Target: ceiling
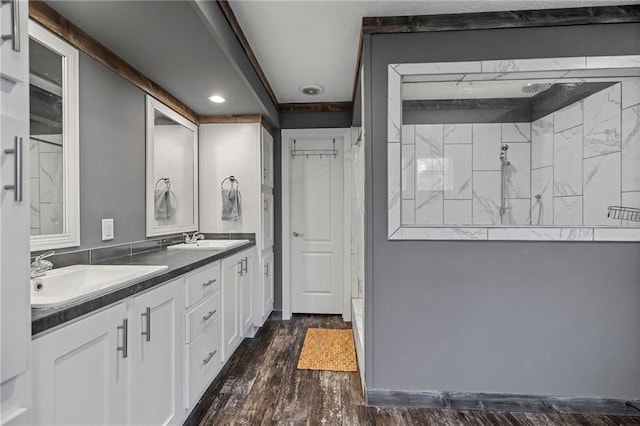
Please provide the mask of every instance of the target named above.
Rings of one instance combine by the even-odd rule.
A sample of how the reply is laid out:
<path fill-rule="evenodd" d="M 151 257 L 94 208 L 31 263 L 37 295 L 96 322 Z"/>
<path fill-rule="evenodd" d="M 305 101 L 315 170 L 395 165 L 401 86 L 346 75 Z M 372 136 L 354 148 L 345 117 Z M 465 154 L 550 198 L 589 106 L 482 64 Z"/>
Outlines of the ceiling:
<path fill-rule="evenodd" d="M 474 0 L 370 1 L 300 0 L 296 1 L 246 0 L 231 0 L 230 5 L 250 45 L 276 96 L 278 103 L 294 103 L 351 101 L 357 57 L 362 16 L 389 16 L 571 7 L 640 3 L 640 0 Z M 220 29 L 213 28 L 211 22 L 203 17 L 202 8 L 218 8 L 213 0 L 130 0 L 124 1 L 102 0 L 46 0 L 48 4 L 141 72 L 145 74 L 200 115 L 259 114 L 269 116 L 270 110 L 255 89 L 255 80 L 243 73 L 243 66 L 220 35 Z M 307 96 L 298 91 L 299 86 L 311 83 L 321 84 L 325 90 L 320 96 Z M 213 94 L 220 94 L 228 100 L 223 104 L 213 104 L 206 98 Z"/>
<path fill-rule="evenodd" d="M 48 4 L 134 67 L 146 75 L 200 115 L 217 115 L 263 113 L 262 107 L 243 77 L 221 49 L 211 33 L 199 16 L 190 1 L 175 1 L 49 0 Z M 220 94 L 228 100 L 223 104 L 214 104 L 207 99 L 214 94 Z"/>
<path fill-rule="evenodd" d="M 596 6 L 637 3 L 636 1 L 588 0 L 439 0 L 405 1 L 388 0 L 384 1 L 328 1 L 306 0 L 290 1 L 252 0 L 231 0 L 230 4 L 256 57 L 280 103 L 351 101 L 359 43 L 359 37 L 362 18 L 370 16 L 396 16 L 496 11 Z M 311 96 L 300 93 L 298 87 L 307 84 L 320 84 L 325 90 L 322 95 Z"/>

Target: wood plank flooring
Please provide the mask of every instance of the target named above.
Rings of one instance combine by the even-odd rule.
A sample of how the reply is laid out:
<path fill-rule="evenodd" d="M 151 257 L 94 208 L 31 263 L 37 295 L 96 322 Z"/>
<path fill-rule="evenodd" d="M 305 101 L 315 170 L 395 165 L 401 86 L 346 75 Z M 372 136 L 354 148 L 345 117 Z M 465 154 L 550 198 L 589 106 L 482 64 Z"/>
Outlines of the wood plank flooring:
<path fill-rule="evenodd" d="M 393 407 L 365 407 L 358 373 L 297 370 L 296 365 L 307 327 L 336 328 L 351 328 L 351 324 L 343 322 L 339 316 L 317 315 L 294 315 L 290 321 L 283 321 L 272 317 L 254 339 L 246 339 L 241 345 L 210 387 L 185 423 L 189 425 L 416 425 L 524 425 L 528 426 L 577 425 L 611 426 L 616 425 L 640 425 L 640 417 L 629 417 L 509 412 L 491 412 L 440 410 Z"/>

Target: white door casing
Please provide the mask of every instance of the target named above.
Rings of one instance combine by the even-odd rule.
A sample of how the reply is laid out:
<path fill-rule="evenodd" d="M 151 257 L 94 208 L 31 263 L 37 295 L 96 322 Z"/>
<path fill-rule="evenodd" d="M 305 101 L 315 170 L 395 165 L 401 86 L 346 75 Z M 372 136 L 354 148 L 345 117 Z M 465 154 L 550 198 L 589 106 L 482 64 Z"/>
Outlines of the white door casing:
<path fill-rule="evenodd" d="M 341 313 L 346 321 L 350 319 L 349 299 L 351 294 L 350 287 L 345 285 L 344 276 L 349 263 L 344 261 L 346 256 L 344 238 L 350 224 L 350 220 L 345 220 L 344 186 L 344 147 L 350 143 L 350 129 L 307 129 L 303 130 L 282 130 L 282 201 L 283 223 L 282 230 L 283 252 L 283 319 L 289 319 L 292 312 L 319 313 Z M 308 156 L 292 156 L 291 151 L 295 139 L 295 149 L 334 149 L 333 139 L 338 155 Z"/>

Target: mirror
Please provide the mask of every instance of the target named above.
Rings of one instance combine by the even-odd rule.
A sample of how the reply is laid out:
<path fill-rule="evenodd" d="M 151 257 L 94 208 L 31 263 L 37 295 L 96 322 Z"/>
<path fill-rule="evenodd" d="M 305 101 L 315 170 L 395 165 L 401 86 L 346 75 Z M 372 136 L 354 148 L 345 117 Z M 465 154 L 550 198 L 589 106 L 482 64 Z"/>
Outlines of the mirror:
<path fill-rule="evenodd" d="M 590 57 L 389 65 L 389 124 L 388 128 L 389 192 L 389 239 L 463 239 L 640 240 L 640 56 Z"/>
<path fill-rule="evenodd" d="M 197 126 L 157 100 L 147 95 L 146 100 L 146 132 L 147 168 L 146 212 L 147 236 L 154 236 L 185 232 L 196 231 L 198 227 L 198 174 L 197 163 L 198 144 Z"/>
<path fill-rule="evenodd" d="M 78 113 L 78 51 L 65 42 L 34 22 L 29 21 L 30 142 L 30 217 L 31 250 L 35 251 L 76 246 L 80 245 L 79 212 Z"/>

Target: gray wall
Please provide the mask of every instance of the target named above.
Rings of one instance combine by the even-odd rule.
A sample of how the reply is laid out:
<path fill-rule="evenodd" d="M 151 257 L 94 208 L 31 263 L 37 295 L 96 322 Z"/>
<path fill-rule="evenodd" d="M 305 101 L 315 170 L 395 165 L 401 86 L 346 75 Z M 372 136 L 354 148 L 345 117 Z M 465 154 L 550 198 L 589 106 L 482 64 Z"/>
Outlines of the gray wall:
<path fill-rule="evenodd" d="M 81 249 L 145 240 L 145 93 L 81 52 L 79 65 L 80 147 L 80 195 Z M 114 218 L 115 240 L 101 242 L 101 218 Z"/>
<path fill-rule="evenodd" d="M 336 111 L 334 112 L 280 112 L 280 128 L 285 129 L 325 128 L 346 128 L 351 127 L 352 115 L 352 111 Z"/>
<path fill-rule="evenodd" d="M 366 209 L 366 384 L 369 389 L 479 392 L 625 398 L 640 399 L 640 243 L 387 241 L 386 153 L 387 115 L 387 63 L 594 55 L 640 54 L 640 24 L 626 24 L 366 36 L 365 45 L 366 83 Z"/>

